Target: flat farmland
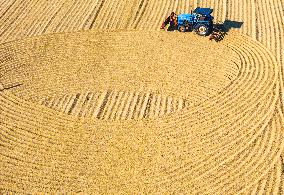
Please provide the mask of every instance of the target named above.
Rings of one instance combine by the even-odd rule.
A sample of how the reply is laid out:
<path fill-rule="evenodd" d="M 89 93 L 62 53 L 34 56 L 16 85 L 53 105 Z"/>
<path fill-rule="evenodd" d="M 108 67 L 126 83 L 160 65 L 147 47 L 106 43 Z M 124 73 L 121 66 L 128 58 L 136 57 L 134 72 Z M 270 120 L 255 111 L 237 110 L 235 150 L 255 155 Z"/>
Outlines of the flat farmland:
<path fill-rule="evenodd" d="M 239 1 L 234 0 L 53 0 L 2 0 L 0 7 L 0 166 L 0 194 L 72 193 L 91 194 L 277 194 L 284 194 L 283 156 L 284 152 L 283 78 L 284 56 L 284 2 L 280 0 Z M 160 29 L 161 23 L 173 11 L 177 13 L 188 13 L 197 7 L 209 7 L 214 9 L 215 22 L 227 24 L 229 30 L 223 41 L 217 43 L 191 33 L 169 32 Z M 241 23 L 238 27 L 232 26 L 233 22 Z"/>

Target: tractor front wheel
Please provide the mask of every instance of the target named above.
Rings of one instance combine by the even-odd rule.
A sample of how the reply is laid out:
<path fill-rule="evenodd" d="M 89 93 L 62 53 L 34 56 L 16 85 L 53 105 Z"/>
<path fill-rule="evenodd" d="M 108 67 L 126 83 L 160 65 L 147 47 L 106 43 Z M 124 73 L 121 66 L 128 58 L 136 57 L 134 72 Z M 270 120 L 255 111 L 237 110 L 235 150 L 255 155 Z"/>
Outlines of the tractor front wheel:
<path fill-rule="evenodd" d="M 178 30 L 181 32 L 185 32 L 186 30 L 185 26 L 182 25 L 181 27 L 180 25 Z"/>
<path fill-rule="evenodd" d="M 209 34 L 209 27 L 207 25 L 203 24 L 197 24 L 194 28 L 197 34 L 201 36 L 205 36 Z"/>

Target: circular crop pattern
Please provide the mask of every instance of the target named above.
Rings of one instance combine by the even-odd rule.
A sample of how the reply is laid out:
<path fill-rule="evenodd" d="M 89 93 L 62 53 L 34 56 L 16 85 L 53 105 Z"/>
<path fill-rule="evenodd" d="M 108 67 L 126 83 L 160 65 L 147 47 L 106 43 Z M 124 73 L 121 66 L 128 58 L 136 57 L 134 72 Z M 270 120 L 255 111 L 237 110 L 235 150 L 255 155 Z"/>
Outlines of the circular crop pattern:
<path fill-rule="evenodd" d="M 191 35 L 187 36 L 177 33 L 171 34 L 155 32 L 140 33 L 132 32 L 115 32 L 111 33 L 93 32 L 83 32 L 85 33 L 63 34 L 51 35 L 23 40 L 12 44 L 6 44 L 1 50 L 4 56 L 1 64 L 3 74 L 1 80 L 4 86 L 11 86 L 10 90 L 19 97 L 48 106 L 72 115 L 108 119 L 116 119 L 151 118 L 182 109 L 187 105 L 197 104 L 206 100 L 213 96 L 231 83 L 239 72 L 237 64 L 238 60 L 237 55 L 229 50 L 224 52 L 224 46 L 215 44 L 208 46 L 207 41 Z M 228 56 L 223 59 L 223 55 Z"/>
<path fill-rule="evenodd" d="M 1 46 L 0 69 L 0 81 L 4 89 L 0 93 L 1 126 L 0 159 L 3 167 L 0 171 L 0 189 L 22 193 L 46 192 L 121 193 L 153 193 L 157 194 L 170 193 L 234 194 L 251 191 L 261 179 L 277 171 L 273 169 L 283 149 L 283 141 L 280 121 L 272 120 L 279 97 L 278 66 L 271 54 L 260 44 L 243 35 L 233 32 L 220 43 L 208 43 L 207 39 L 192 34 L 130 31 L 126 32 L 106 32 L 88 31 L 88 32 L 56 34 L 36 37 L 8 43 Z M 147 103 L 151 96 L 158 103 L 147 109 Z M 126 119 L 131 111 L 131 120 L 96 120 L 99 119 Z"/>

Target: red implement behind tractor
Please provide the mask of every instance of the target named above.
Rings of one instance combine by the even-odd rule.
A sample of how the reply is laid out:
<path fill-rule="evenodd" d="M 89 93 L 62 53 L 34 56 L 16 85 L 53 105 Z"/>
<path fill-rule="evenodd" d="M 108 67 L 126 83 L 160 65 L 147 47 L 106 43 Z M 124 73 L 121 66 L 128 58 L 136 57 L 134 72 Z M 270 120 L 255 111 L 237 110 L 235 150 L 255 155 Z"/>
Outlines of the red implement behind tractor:
<path fill-rule="evenodd" d="M 173 11 L 170 16 L 166 18 L 166 19 L 162 24 L 161 29 L 164 29 L 169 23 L 170 27 L 168 28 L 176 27 L 177 25 L 177 16 Z"/>
<path fill-rule="evenodd" d="M 224 39 L 225 35 L 227 34 L 223 26 L 224 25 L 216 24 L 215 24 L 213 28 L 212 32 L 209 38 L 210 42 L 212 40 L 216 40 L 214 41 L 218 42 Z"/>

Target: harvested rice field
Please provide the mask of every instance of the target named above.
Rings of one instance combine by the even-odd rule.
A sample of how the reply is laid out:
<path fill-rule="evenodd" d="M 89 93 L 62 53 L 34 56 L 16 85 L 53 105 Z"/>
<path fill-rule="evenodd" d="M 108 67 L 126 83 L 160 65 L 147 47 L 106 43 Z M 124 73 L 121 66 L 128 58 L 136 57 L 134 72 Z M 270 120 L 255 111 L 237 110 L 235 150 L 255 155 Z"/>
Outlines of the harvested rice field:
<path fill-rule="evenodd" d="M 0 7 L 0 194 L 227 194 L 284 194 L 284 123 L 283 106 L 284 28 L 284 2 L 280 0 L 261 0 L 257 1 L 233 0 L 54 0 L 2 0 Z M 188 13 L 197 7 L 209 7 L 214 9 L 215 22 L 227 24 L 229 30 L 222 41 L 216 42 L 193 33 L 169 32 L 160 29 L 161 22 L 173 11 L 177 13 Z M 233 22 L 242 23 L 239 27 L 229 26 Z"/>

